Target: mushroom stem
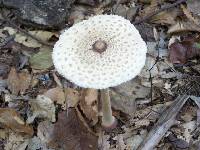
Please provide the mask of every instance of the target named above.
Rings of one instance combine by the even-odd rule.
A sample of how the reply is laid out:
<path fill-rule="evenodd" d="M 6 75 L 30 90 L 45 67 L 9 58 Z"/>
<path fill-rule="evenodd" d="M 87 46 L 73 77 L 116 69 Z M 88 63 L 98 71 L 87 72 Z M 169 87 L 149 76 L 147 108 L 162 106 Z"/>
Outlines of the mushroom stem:
<path fill-rule="evenodd" d="M 104 89 L 100 90 L 101 95 L 102 111 L 103 114 L 102 119 L 102 126 L 106 129 L 112 129 L 116 127 L 116 120 L 114 116 L 112 116 L 111 102 L 110 101 L 109 89 Z"/>

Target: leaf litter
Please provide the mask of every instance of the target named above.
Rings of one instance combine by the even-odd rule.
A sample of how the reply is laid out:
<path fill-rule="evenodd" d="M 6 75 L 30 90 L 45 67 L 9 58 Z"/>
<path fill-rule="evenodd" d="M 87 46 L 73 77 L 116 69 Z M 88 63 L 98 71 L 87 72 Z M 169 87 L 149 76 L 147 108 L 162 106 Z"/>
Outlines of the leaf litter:
<path fill-rule="evenodd" d="M 149 0 L 151 1 L 121 1 L 116 4 L 109 2 L 103 2 L 98 5 L 93 3 L 97 7 L 85 6 L 89 2 L 85 0 L 83 5 L 80 3 L 73 4 L 73 9 L 67 21 L 70 26 L 93 15 L 111 12 L 127 18 L 132 22 L 143 20 L 137 27 L 148 46 L 148 50 L 146 63 L 140 75 L 135 79 L 111 89 L 111 96 L 113 112 L 118 120 L 119 124 L 116 129 L 109 133 L 102 130 L 100 119 L 101 116 L 98 91 L 89 89 L 81 89 L 55 73 L 51 57 L 52 47 L 43 45 L 38 41 L 27 35 L 31 34 L 41 41 L 53 44 L 58 38 L 58 32 L 54 30 L 36 29 L 32 27 L 18 25 L 19 28 L 26 29 L 28 34 L 22 34 L 20 30 L 11 25 L 11 27 L 4 23 L 0 25 L 0 40 L 3 41 L 0 45 L 0 112 L 0 119 L 1 125 L 0 136 L 4 149 L 30 150 L 41 149 L 47 150 L 60 149 L 71 149 L 75 150 L 82 149 L 123 150 L 127 150 L 152 149 L 156 147 L 158 149 L 185 149 L 189 148 L 200 149 L 200 131 L 199 124 L 200 120 L 199 83 L 200 79 L 199 62 L 199 9 L 200 4 L 198 0 L 190 1 L 181 0 L 177 1 Z M 148 17 L 151 13 L 159 12 L 154 15 Z M 9 10 L 6 11 L 9 19 Z M 11 21 L 14 21 L 11 16 Z"/>

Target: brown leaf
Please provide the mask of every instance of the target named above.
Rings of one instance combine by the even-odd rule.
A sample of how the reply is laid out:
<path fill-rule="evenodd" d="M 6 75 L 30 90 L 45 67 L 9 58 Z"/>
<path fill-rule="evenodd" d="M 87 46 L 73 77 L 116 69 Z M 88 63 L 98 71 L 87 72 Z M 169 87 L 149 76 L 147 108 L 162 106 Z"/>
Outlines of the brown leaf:
<path fill-rule="evenodd" d="M 171 11 L 165 10 L 167 11 L 163 11 L 151 17 L 150 22 L 158 24 L 166 25 L 175 24 L 176 22 L 175 20 L 177 16 L 178 16 L 180 11 L 176 8 L 172 9 L 169 10 Z M 160 9 L 160 4 L 164 2 L 161 0 L 151 0 L 151 4 L 146 7 L 142 10 L 140 12 L 140 17 L 144 18 L 145 17 L 149 15 L 150 14 L 151 14 Z M 168 4 L 163 4 L 166 5 Z"/>
<path fill-rule="evenodd" d="M 63 89 L 59 87 L 54 88 L 48 90 L 48 91 L 43 94 L 48 97 L 53 101 L 59 104 L 63 105 L 65 102 L 65 97 Z"/>
<path fill-rule="evenodd" d="M 29 73 L 25 72 L 17 73 L 15 68 L 11 68 L 8 78 L 8 87 L 14 95 L 15 94 L 19 94 L 19 93 L 23 94 L 29 86 L 31 82 L 31 75 Z"/>
<path fill-rule="evenodd" d="M 78 91 L 72 88 L 66 88 L 65 91 L 67 104 L 68 108 L 71 107 L 75 107 L 77 104 L 80 98 L 80 95 Z"/>
<path fill-rule="evenodd" d="M 198 18 L 195 18 L 189 10 L 183 5 L 181 5 L 181 7 L 183 11 L 183 12 L 188 19 L 192 22 L 193 22 L 197 25 L 199 25 L 199 20 L 196 19 Z"/>
<path fill-rule="evenodd" d="M 98 99 L 98 91 L 94 89 L 83 89 L 81 93 L 80 103 L 80 107 L 84 114 L 87 118 L 88 119 L 90 120 L 88 121 L 92 121 L 92 125 L 96 124 L 98 121 L 98 109 L 97 105 Z"/>
<path fill-rule="evenodd" d="M 0 123 L 1 123 L 6 127 L 16 132 L 22 133 L 31 136 L 33 135 L 33 128 L 30 126 L 26 124 L 25 123 L 18 113 L 13 109 L 7 108 L 0 108 Z"/>
<path fill-rule="evenodd" d="M 195 57 L 200 56 L 200 49 L 198 42 L 199 40 L 195 38 L 189 38 L 187 39 L 186 39 L 181 42 L 174 42 L 174 43 L 170 45 L 169 54 L 169 58 L 172 63 L 177 64 L 183 64 L 187 62 L 187 60 Z"/>
<path fill-rule="evenodd" d="M 143 9 L 143 10 L 139 12 L 141 17 L 144 17 L 154 12 L 159 9 L 159 5 L 158 7 L 159 3 L 159 1 L 155 0 L 152 0 L 150 5 L 149 5 Z"/>
<path fill-rule="evenodd" d="M 52 135 L 52 139 L 48 144 L 51 148 L 69 150 L 96 150 L 97 148 L 97 137 L 89 132 L 88 132 L 86 128 L 79 119 L 76 113 L 75 109 L 71 108 L 68 112 L 66 111 L 61 112 L 58 116 L 58 120 L 55 124 L 54 126 L 54 130 Z"/>
<path fill-rule="evenodd" d="M 175 24 L 170 27 L 169 28 L 167 33 L 170 34 L 186 32 L 191 31 L 200 32 L 200 28 L 199 25 L 194 24 L 194 23 L 189 20 L 185 21 L 179 21 Z"/>
<path fill-rule="evenodd" d="M 70 107 L 75 107 L 79 100 L 79 92 L 74 89 L 70 88 L 66 88 L 65 91 L 61 88 L 60 87 L 56 87 L 56 88 L 49 89 L 46 93 L 43 94 L 48 97 L 52 100 L 58 104 L 61 104 L 63 109 L 65 110 L 66 108 L 66 100 L 67 102 L 67 106 Z"/>
<path fill-rule="evenodd" d="M 169 11 L 164 11 L 152 17 L 150 21 L 153 23 L 165 25 L 172 25 L 176 23 L 176 22 L 175 20 L 179 13 L 179 11 L 177 9 L 173 9 Z"/>

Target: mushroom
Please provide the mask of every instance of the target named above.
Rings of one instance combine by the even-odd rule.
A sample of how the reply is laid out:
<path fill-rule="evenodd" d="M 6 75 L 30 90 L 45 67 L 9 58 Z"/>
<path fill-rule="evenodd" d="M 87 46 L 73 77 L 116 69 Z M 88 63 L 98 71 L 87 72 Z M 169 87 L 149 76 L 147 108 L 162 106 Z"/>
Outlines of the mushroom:
<path fill-rule="evenodd" d="M 52 56 L 55 67 L 58 72 L 64 77 L 79 86 L 84 88 L 88 88 L 99 89 L 101 94 L 102 112 L 103 113 L 102 120 L 102 124 L 106 129 L 113 128 L 116 124 L 116 120 L 112 113 L 110 98 L 109 93 L 109 87 L 113 87 L 132 79 L 139 74 L 145 63 L 147 48 L 146 44 L 141 37 L 137 29 L 127 20 L 122 17 L 115 15 L 98 15 L 90 18 L 74 25 L 62 33 L 59 39 L 56 43 L 54 47 Z"/>

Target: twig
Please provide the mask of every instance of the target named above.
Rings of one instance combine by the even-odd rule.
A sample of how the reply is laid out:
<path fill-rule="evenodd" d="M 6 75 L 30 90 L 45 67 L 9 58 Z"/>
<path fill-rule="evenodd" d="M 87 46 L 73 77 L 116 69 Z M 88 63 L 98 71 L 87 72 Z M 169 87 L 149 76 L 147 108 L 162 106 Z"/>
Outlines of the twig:
<path fill-rule="evenodd" d="M 139 150 L 153 150 L 153 149 L 160 141 L 165 134 L 171 127 L 172 126 L 176 123 L 176 116 L 187 100 L 188 100 L 189 96 L 185 95 L 177 97 L 175 101 L 173 102 L 169 108 L 164 111 L 157 122 L 141 144 L 140 145 L 138 149 Z"/>
<path fill-rule="evenodd" d="M 29 37 L 30 37 L 35 40 L 39 43 L 46 46 L 51 47 L 53 47 L 53 44 L 48 43 L 43 41 L 43 40 L 38 38 L 34 36 L 28 32 L 24 30 L 19 27 L 14 23 L 10 20 L 6 19 L 6 16 L 4 14 L 2 9 L 0 9 L 2 13 L 1 12 L 3 19 L 3 21 L 6 22 L 14 28 L 16 29 L 25 35 Z"/>
<path fill-rule="evenodd" d="M 134 25 L 136 25 L 140 23 L 148 20 L 155 15 L 165 10 L 170 9 L 181 4 L 182 3 L 186 2 L 188 0 L 178 0 L 178 1 L 172 4 L 168 5 L 167 5 L 156 11 L 152 13 L 151 13 L 148 15 L 140 19 L 133 22 Z"/>

